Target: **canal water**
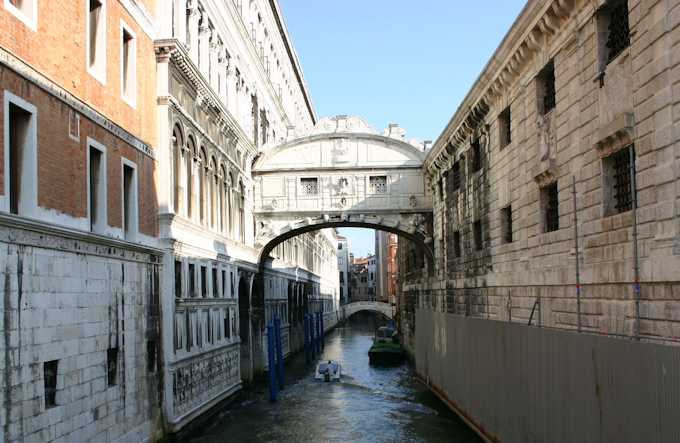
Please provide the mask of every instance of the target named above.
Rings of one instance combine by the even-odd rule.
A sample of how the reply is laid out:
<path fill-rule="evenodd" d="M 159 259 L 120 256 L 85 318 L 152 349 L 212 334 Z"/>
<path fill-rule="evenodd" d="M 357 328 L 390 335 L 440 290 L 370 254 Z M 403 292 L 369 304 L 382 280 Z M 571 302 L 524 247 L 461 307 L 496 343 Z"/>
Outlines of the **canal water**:
<path fill-rule="evenodd" d="M 217 442 L 475 442 L 482 442 L 473 432 L 435 396 L 417 381 L 412 370 L 407 364 L 392 368 L 370 367 L 367 353 L 371 345 L 376 321 L 372 316 L 357 314 L 348 325 L 337 328 L 326 337 L 326 344 L 322 359 L 340 360 L 342 367 L 342 382 L 326 383 L 314 380 L 314 365 L 306 366 L 304 354 L 295 356 L 286 365 L 286 387 L 279 394 L 278 403 L 269 403 L 266 386 L 245 392 L 238 401 L 226 407 L 185 441 L 194 443 Z"/>

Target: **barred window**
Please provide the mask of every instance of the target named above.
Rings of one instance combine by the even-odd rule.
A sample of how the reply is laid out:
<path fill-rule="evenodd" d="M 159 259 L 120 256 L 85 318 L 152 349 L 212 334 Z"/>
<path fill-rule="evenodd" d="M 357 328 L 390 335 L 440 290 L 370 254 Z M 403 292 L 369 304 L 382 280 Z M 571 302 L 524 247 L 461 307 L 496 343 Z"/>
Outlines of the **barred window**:
<path fill-rule="evenodd" d="M 628 211 L 633 209 L 633 192 L 631 184 L 634 165 L 634 149 L 633 144 L 603 159 L 603 180 L 605 215 L 612 215 Z"/>
<path fill-rule="evenodd" d="M 44 390 L 45 400 L 45 407 L 50 408 L 56 406 L 57 379 L 58 369 L 58 360 L 54 360 L 52 361 L 47 361 L 43 363 Z"/>
<path fill-rule="evenodd" d="M 479 171 L 482 167 L 482 151 L 480 142 L 478 138 L 474 138 L 472 142 L 471 151 L 471 172 L 473 173 Z"/>
<path fill-rule="evenodd" d="M 537 90 L 539 102 L 539 110 L 542 115 L 545 115 L 555 108 L 556 104 L 555 74 L 554 69 L 554 62 L 551 60 L 540 72 L 537 78 Z"/>
<path fill-rule="evenodd" d="M 499 144 L 501 149 L 510 144 L 512 140 L 511 135 L 511 116 L 510 107 L 508 106 L 505 110 L 501 112 L 498 119 L 499 125 Z"/>
<path fill-rule="evenodd" d="M 461 257 L 462 253 L 461 242 L 461 236 L 460 231 L 454 231 L 453 234 L 453 247 L 454 257 L 457 258 Z"/>
<path fill-rule="evenodd" d="M 478 221 L 473 222 L 473 238 L 476 251 L 477 250 L 481 250 L 483 247 L 483 236 L 482 225 L 480 220 L 476 220 Z"/>
<path fill-rule="evenodd" d="M 454 163 L 452 169 L 452 188 L 455 192 L 456 191 L 460 189 L 461 181 L 461 173 L 460 160 L 459 160 L 455 162 Z"/>
<path fill-rule="evenodd" d="M 311 196 L 318 195 L 319 191 L 318 184 L 318 178 L 301 178 L 301 192 L 303 196 Z"/>
<path fill-rule="evenodd" d="M 543 232 L 551 232 L 559 229 L 559 219 L 558 196 L 558 190 L 557 181 L 541 189 L 541 200 L 543 208 L 544 227 Z"/>
<path fill-rule="evenodd" d="M 607 65 L 626 49 L 630 44 L 629 13 L 627 0 L 609 0 L 598 13 L 599 28 L 604 31 L 605 45 L 606 61 Z"/>
<path fill-rule="evenodd" d="M 503 243 L 512 243 L 513 239 L 512 210 L 510 205 L 506 207 L 501 209 L 501 235 Z"/>
<path fill-rule="evenodd" d="M 386 183 L 387 181 L 386 176 L 373 176 L 369 178 L 369 184 L 371 193 L 378 194 L 384 194 L 387 192 Z"/>

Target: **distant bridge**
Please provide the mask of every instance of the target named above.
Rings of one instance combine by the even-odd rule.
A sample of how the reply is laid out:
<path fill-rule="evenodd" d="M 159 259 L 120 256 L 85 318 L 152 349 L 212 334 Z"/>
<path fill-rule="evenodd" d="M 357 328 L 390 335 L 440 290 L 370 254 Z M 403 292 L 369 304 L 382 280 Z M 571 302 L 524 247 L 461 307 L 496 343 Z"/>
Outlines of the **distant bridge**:
<path fill-rule="evenodd" d="M 359 301 L 357 302 L 353 302 L 342 306 L 344 318 L 347 318 L 358 312 L 363 311 L 377 312 L 390 319 L 394 319 L 395 307 L 388 303 L 372 301 Z"/>

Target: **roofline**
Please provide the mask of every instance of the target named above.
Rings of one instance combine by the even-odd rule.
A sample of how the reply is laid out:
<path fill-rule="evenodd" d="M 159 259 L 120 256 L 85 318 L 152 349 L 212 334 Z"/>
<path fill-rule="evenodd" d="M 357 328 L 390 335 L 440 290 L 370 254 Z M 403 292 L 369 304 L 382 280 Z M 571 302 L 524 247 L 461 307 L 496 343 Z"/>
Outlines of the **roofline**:
<path fill-rule="evenodd" d="M 437 156 L 446 145 L 448 141 L 448 135 L 456 130 L 461 123 L 463 118 L 467 115 L 477 99 L 480 93 L 485 92 L 482 88 L 498 69 L 504 67 L 504 60 L 498 60 L 498 56 L 516 44 L 515 40 L 522 37 L 526 30 L 523 22 L 530 21 L 541 10 L 549 6 L 553 0 L 528 0 L 481 71 L 443 130 L 433 144 L 431 149 L 427 153 L 425 163 L 427 165 Z"/>
<path fill-rule="evenodd" d="M 277 0 L 269 0 L 270 5 L 277 23 L 280 32 L 289 57 L 292 62 L 295 74 L 304 97 L 307 108 L 312 120 L 313 124 L 317 124 L 317 116 L 313 105 L 299 60 L 290 36 L 279 5 Z"/>

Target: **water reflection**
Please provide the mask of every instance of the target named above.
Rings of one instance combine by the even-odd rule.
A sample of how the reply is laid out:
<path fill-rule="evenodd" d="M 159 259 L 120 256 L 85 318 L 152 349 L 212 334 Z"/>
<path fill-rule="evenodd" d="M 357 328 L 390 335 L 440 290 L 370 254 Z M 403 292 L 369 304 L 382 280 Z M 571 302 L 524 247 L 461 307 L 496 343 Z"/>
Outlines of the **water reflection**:
<path fill-rule="evenodd" d="M 343 366 L 342 382 L 326 383 L 313 380 L 314 366 L 305 366 L 304 355 L 295 356 L 286 366 L 286 387 L 280 394 L 279 401 L 274 404 L 268 403 L 266 390 L 264 386 L 243 395 L 242 399 L 227 408 L 215 417 L 209 426 L 202 428 L 201 435 L 192 435 L 187 442 L 306 442 L 480 442 L 481 440 L 442 403 L 416 380 L 410 368 L 405 364 L 395 368 L 376 368 L 369 365 L 367 352 L 371 345 L 373 333 L 378 325 L 374 316 L 359 313 L 347 326 L 338 328 L 328 336 L 322 359 L 339 360 Z"/>

